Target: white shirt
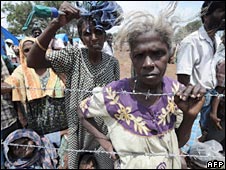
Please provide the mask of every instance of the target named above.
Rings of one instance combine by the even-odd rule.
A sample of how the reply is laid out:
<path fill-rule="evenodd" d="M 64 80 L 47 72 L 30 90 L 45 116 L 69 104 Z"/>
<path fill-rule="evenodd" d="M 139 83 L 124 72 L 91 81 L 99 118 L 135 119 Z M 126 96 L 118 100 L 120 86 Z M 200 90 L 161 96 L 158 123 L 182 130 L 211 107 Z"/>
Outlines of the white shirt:
<path fill-rule="evenodd" d="M 203 26 L 196 31 L 184 38 L 181 43 L 178 50 L 177 57 L 177 69 L 176 73 L 179 74 L 183 74 L 190 75 L 190 83 L 194 85 L 198 84 L 199 83 L 200 84 L 207 89 L 211 89 L 215 88 L 217 83 L 216 76 L 216 70 L 212 67 L 214 60 L 214 45 L 212 41 L 209 37 Z M 219 45 L 221 41 L 219 36 L 216 33 L 215 38 L 216 45 L 215 43 L 216 50 Z"/>
<path fill-rule="evenodd" d="M 222 43 L 221 43 L 218 48 L 215 54 L 214 61 L 212 67 L 214 68 L 211 68 L 216 70 L 217 64 L 218 64 L 222 61 L 225 60 L 225 45 Z M 216 71 L 215 73 L 215 78 L 216 76 Z"/>

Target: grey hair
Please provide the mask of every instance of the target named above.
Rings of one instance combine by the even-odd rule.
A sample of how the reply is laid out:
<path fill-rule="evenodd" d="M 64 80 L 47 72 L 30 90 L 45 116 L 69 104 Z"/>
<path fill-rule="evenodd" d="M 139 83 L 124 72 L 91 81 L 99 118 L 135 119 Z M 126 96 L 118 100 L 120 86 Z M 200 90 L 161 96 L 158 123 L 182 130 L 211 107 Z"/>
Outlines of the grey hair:
<path fill-rule="evenodd" d="M 169 4 L 168 8 L 169 9 L 160 11 L 160 15 L 156 16 L 153 15 L 146 11 L 133 11 L 123 15 L 120 19 L 123 20 L 121 24 L 120 28 L 116 37 L 116 43 L 120 48 L 122 47 L 124 43 L 129 43 L 128 44 L 130 48 L 130 51 L 133 46 L 133 45 L 136 41 L 137 36 L 138 36 L 143 33 L 148 32 L 154 32 L 158 33 L 164 43 L 165 42 L 167 45 L 169 50 L 171 51 L 172 46 L 173 42 L 174 29 L 176 25 L 173 28 L 172 22 L 177 21 L 175 18 L 171 17 L 175 10 L 177 5 L 177 3 L 173 3 L 175 4 Z"/>

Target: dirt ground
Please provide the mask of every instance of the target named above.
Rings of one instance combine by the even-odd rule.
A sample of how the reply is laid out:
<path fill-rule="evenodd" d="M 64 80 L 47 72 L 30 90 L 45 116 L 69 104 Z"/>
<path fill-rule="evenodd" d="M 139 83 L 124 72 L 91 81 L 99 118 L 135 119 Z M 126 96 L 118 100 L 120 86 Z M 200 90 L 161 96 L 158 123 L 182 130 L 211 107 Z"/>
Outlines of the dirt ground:
<path fill-rule="evenodd" d="M 120 51 L 121 50 L 115 50 L 115 57 L 119 60 L 120 66 L 120 79 L 127 78 L 125 77 L 129 78 L 131 75 L 131 62 L 129 56 L 129 54 L 127 48 L 124 48 L 124 49 Z M 167 68 L 166 73 L 165 75 L 169 77 L 171 77 L 175 79 L 177 78 L 176 75 L 176 64 L 168 64 Z"/>

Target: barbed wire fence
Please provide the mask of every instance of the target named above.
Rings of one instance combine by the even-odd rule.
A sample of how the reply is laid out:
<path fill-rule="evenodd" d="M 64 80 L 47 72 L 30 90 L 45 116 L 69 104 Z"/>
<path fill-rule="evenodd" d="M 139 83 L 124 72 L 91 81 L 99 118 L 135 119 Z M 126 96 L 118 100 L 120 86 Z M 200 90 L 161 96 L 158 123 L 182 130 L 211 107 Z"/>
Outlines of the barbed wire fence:
<path fill-rule="evenodd" d="M 197 155 L 185 154 L 181 154 L 167 153 L 169 154 L 163 153 L 156 153 L 136 152 L 112 152 L 93 150 L 81 150 L 65 149 L 61 149 L 63 148 L 60 149 L 68 152 L 87 153 L 105 154 L 109 154 L 109 157 L 111 157 L 110 155 L 114 154 L 119 155 L 131 155 L 133 156 L 142 155 L 151 157 L 156 156 L 175 157 L 186 157 L 205 158 L 211 158 L 211 156 L 213 160 L 216 160 L 218 158 L 217 156 L 205 155 Z M 37 90 L 55 90 L 75 92 L 79 92 L 84 93 L 84 92 L 88 93 L 92 93 L 92 94 L 101 92 L 105 93 L 105 91 L 91 90 L 92 91 L 86 90 L 77 89 L 59 88 L 43 88 L 23 87 L 11 87 L 14 89 L 18 89 Z M 145 95 L 146 97 L 153 96 L 173 96 L 177 95 L 174 93 L 170 93 L 154 94 L 147 92 L 149 93 L 133 92 L 129 92 L 122 89 L 121 91 L 117 91 L 116 93 L 118 94 L 131 95 L 131 94 L 136 95 Z M 43 146 L 31 145 L 24 145 L 12 143 L 7 143 L 1 140 L 1 145 L 6 146 L 4 145 L 20 147 L 25 147 L 27 148 L 32 147 L 42 149 L 58 150 L 61 148 L 54 148 L 56 147 L 51 148 Z M 210 94 L 208 93 L 204 95 L 206 96 L 210 95 L 211 96 L 215 96 L 220 98 L 222 97 L 226 97 L 224 96 L 226 95 L 217 93 L 215 94 Z M 6 88 L 8 88 L 9 87 L 3 86 L 1 87 Z M 224 158 L 223 154 L 222 157 L 219 157 L 220 158 Z"/>
<path fill-rule="evenodd" d="M 116 154 L 117 155 L 121 155 L 125 156 L 126 155 L 135 156 L 142 155 L 151 157 L 156 156 L 174 157 L 185 157 L 208 158 L 213 158 L 214 161 L 217 158 L 222 158 L 225 156 L 221 155 L 223 156 L 200 155 L 190 155 L 169 153 L 170 154 L 162 153 L 155 153 L 137 152 L 109 152 L 105 151 L 89 150 L 81 150 L 65 149 L 61 149 L 68 152 L 86 153 L 90 153 L 105 154 L 109 154 L 109 157 L 111 157 L 110 155 Z M 18 147 L 25 147 L 26 149 L 30 147 L 34 148 L 43 149 L 58 150 L 61 148 L 57 148 L 53 147 L 54 148 L 44 146 L 30 145 L 26 145 L 11 143 L 6 143 L 2 141 L 1 140 L 1 145 L 15 146 Z"/>
<path fill-rule="evenodd" d="M 73 89 L 63 88 L 41 88 L 25 87 L 12 87 L 12 89 L 18 89 L 16 88 L 20 89 L 35 90 L 45 90 L 43 91 L 50 90 L 54 90 L 74 92 L 88 93 L 92 93 L 93 94 L 103 92 L 103 93 L 107 93 L 106 91 L 90 90 Z M 177 94 L 173 93 L 168 93 L 154 94 L 149 92 L 145 93 L 141 92 L 132 92 L 126 91 L 122 89 L 120 90 L 122 91 L 118 91 L 114 92 L 117 94 L 132 95 L 130 94 L 137 95 L 144 95 L 149 97 L 150 96 L 174 96 Z M 212 94 L 208 93 L 203 96 L 214 96 L 220 98 L 225 97 L 225 94 L 221 94 L 216 92 L 216 94 Z M 1 87 L 5 88 L 3 87 L 8 88 L 7 86 L 3 86 Z"/>

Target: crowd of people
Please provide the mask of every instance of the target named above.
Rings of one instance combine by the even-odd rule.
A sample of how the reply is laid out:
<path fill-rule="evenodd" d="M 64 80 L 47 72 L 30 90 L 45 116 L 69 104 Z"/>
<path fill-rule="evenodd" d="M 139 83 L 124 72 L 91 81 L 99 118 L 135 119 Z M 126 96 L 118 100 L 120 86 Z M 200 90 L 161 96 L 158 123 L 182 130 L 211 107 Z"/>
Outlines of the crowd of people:
<path fill-rule="evenodd" d="M 207 161 L 224 161 L 225 145 L 225 33 L 221 38 L 216 32 L 225 30 L 225 1 L 204 1 L 200 11 L 202 26 L 196 31 L 185 37 L 175 49 L 173 40 L 174 30 L 172 17 L 176 8 L 176 4 L 167 10 L 163 10 L 156 16 L 144 11 L 134 11 L 127 14 L 123 12 L 121 7 L 114 1 L 84 1 L 80 6 L 74 7 L 68 2 L 64 1 L 59 8 L 64 14 L 52 20 L 44 30 L 36 26 L 31 31 L 31 36 L 21 40 L 17 49 L 13 44 L 12 40 L 5 40 L 6 55 L 1 57 L 1 169 L 125 169 L 168 169 L 207 168 Z M 127 42 L 133 71 L 131 77 L 120 79 L 120 67 L 114 48 L 113 41 L 121 47 Z M 63 44 L 55 38 L 56 32 L 62 27 L 68 24 L 72 20 L 77 20 L 77 29 L 82 45 Z M 167 64 L 171 62 L 172 55 L 176 57 L 176 68 L 177 80 L 165 76 Z M 107 32 L 118 20 L 121 24 L 117 34 L 113 35 Z M 199 152 L 199 149 L 205 149 L 209 147 L 213 157 L 208 157 L 207 152 Z M 201 158 L 207 156 L 208 160 Z"/>

